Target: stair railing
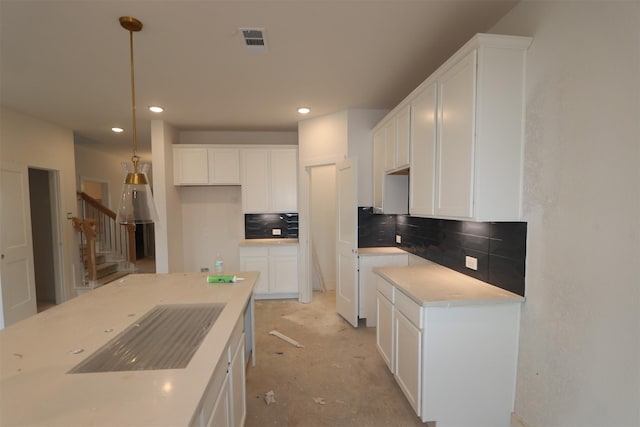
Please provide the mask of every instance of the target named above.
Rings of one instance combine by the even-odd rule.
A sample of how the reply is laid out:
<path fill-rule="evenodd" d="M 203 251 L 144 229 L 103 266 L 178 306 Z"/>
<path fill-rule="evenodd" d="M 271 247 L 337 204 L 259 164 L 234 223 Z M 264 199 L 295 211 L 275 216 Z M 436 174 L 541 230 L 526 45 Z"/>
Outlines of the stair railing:
<path fill-rule="evenodd" d="M 131 264 L 135 263 L 136 259 L 135 242 L 135 226 L 132 224 L 125 225 L 116 223 L 116 213 L 112 211 L 103 205 L 97 200 L 83 192 L 77 192 L 83 219 L 94 220 L 94 225 L 96 242 L 101 252 L 109 252 Z"/>
<path fill-rule="evenodd" d="M 96 244 L 96 237 L 95 220 L 91 219 L 84 219 L 73 217 L 72 220 L 73 226 L 80 234 L 80 246 L 81 258 L 84 264 L 86 273 L 86 279 L 90 283 L 97 281 L 97 267 Z"/>

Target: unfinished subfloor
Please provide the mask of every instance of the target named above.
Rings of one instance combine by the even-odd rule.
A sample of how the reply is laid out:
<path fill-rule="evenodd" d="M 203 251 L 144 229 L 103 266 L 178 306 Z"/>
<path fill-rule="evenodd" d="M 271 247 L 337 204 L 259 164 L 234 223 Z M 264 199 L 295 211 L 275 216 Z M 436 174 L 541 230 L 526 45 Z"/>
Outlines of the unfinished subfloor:
<path fill-rule="evenodd" d="M 312 304 L 301 304 L 296 300 L 276 300 L 256 301 L 255 319 L 256 367 L 249 366 L 247 372 L 247 427 L 270 426 L 359 426 L 425 426 L 414 413 L 376 349 L 376 328 L 353 328 L 335 312 L 335 292 L 314 292 Z M 268 335 L 271 330 L 276 330 L 299 342 L 305 348 L 297 348 L 275 336 Z M 273 390 L 276 402 L 266 405 L 264 395 Z"/>

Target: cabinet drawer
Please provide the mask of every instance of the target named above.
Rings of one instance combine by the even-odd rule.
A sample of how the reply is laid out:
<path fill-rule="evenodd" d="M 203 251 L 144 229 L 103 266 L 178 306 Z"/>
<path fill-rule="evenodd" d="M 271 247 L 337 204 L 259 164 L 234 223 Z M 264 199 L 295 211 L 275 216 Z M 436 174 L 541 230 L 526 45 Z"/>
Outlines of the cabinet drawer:
<path fill-rule="evenodd" d="M 241 257 L 246 256 L 260 256 L 267 257 L 269 254 L 269 248 L 264 246 L 241 246 L 239 251 Z"/>
<path fill-rule="evenodd" d="M 395 305 L 396 309 L 402 313 L 409 321 L 414 324 L 417 328 L 422 329 L 422 311 L 423 307 L 417 304 L 407 296 L 401 292 L 396 292 L 395 299 Z"/>
<path fill-rule="evenodd" d="M 395 287 L 388 282 L 384 279 L 378 275 L 377 280 L 377 287 L 378 291 L 388 299 L 391 303 L 395 303 Z"/>
<path fill-rule="evenodd" d="M 270 255 L 273 256 L 284 256 L 297 255 L 298 251 L 298 246 L 296 245 L 286 245 L 282 246 L 274 246 L 270 247 Z"/>

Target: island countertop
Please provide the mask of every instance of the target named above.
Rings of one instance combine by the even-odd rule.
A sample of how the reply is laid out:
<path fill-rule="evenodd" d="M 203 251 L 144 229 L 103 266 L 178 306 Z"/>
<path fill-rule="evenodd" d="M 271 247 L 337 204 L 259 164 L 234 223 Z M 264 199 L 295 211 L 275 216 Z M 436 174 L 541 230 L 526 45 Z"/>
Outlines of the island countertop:
<path fill-rule="evenodd" d="M 24 320 L 0 331 L 0 426 L 179 426 L 188 424 L 195 412 L 218 361 L 223 357 L 234 327 L 249 303 L 258 274 L 254 272 L 235 273 L 245 279 L 232 284 L 206 284 L 206 273 L 142 274 L 128 276 Z M 193 356 L 186 368 L 136 371 L 70 374 L 71 369 L 159 304 L 189 304 L 193 303 L 226 303 L 225 307 Z"/>
<path fill-rule="evenodd" d="M 435 263 L 427 263 L 429 264 L 397 267 L 377 267 L 374 271 L 419 305 L 426 306 L 443 306 L 511 303 L 524 301 L 523 297 L 485 282 L 468 276 Z"/>

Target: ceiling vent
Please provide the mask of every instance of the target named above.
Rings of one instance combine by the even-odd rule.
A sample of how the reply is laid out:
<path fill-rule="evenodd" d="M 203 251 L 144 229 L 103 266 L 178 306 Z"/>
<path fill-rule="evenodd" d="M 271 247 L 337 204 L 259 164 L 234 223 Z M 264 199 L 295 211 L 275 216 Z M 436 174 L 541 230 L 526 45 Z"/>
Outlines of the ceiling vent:
<path fill-rule="evenodd" d="M 266 43 L 265 30 L 262 28 L 240 28 L 241 33 L 242 31 L 245 46 L 251 51 L 266 51 Z"/>

